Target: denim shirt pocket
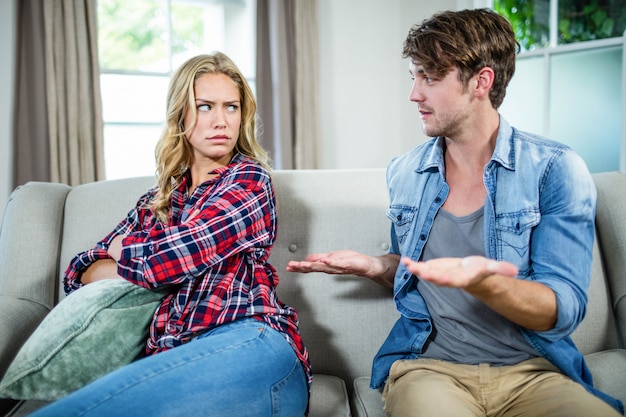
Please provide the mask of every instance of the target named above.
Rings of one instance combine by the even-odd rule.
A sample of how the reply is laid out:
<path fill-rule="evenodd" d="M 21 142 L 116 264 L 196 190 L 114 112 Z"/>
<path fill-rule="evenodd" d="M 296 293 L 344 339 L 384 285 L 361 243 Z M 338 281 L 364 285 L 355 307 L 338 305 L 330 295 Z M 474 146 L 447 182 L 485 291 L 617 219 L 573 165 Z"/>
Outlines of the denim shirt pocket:
<path fill-rule="evenodd" d="M 390 206 L 387 212 L 387 217 L 391 220 L 395 234 L 400 244 L 404 242 L 410 230 L 417 211 L 417 207 L 405 206 Z"/>
<path fill-rule="evenodd" d="M 519 269 L 519 276 L 528 276 L 530 273 L 530 241 L 533 228 L 539 223 L 541 215 L 538 209 L 531 209 L 505 213 L 501 213 L 496 216 L 495 225 L 498 245 L 497 250 L 500 256 L 500 260 L 511 262 L 517 265 Z"/>

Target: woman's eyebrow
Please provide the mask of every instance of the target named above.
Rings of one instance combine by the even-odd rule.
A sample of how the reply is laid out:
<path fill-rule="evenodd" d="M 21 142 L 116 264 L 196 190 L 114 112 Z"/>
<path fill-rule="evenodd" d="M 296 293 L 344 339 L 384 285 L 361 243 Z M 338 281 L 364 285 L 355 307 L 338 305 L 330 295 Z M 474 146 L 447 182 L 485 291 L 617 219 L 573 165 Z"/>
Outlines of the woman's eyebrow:
<path fill-rule="evenodd" d="M 210 104 L 215 104 L 215 102 L 211 100 L 197 97 L 195 100 L 196 102 L 200 102 Z M 228 104 L 239 103 L 240 103 L 240 100 L 238 99 L 233 99 L 229 100 L 224 100 L 223 102 Z"/>

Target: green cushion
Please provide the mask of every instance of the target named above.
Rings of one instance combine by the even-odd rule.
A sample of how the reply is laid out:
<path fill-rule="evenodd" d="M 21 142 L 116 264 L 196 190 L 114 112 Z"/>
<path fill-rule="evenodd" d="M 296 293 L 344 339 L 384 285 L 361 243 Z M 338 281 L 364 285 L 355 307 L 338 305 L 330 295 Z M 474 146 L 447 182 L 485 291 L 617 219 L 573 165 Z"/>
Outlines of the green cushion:
<path fill-rule="evenodd" d="M 86 285 L 63 299 L 45 318 L 19 351 L 0 383 L 0 398 L 7 398 L 51 401 L 59 398 L 120 367 L 133 361 L 144 350 L 152 317 L 165 293 L 145 289 L 122 279 L 108 279 Z"/>

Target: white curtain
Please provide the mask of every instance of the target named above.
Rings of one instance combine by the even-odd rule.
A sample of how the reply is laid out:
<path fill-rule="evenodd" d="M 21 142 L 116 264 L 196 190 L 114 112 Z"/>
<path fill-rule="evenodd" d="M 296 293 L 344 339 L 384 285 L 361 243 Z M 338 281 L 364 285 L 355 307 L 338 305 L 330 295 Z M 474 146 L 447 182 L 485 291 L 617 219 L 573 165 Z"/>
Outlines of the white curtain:
<path fill-rule="evenodd" d="M 318 126 L 319 121 L 318 114 L 318 80 L 319 50 L 317 16 L 317 5 L 316 0 L 295 0 L 294 6 L 295 51 L 296 59 L 296 70 L 295 141 L 294 148 L 295 168 L 302 169 L 313 169 L 318 168 L 318 145 L 319 141 Z"/>

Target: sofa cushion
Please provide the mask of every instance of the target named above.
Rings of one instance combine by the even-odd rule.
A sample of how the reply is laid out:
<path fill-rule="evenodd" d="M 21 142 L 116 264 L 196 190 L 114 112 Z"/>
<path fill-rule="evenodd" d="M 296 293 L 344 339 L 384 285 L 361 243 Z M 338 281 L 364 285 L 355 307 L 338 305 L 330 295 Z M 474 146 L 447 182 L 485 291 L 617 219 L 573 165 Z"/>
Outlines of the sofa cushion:
<path fill-rule="evenodd" d="M 64 222 L 63 217 L 66 196 L 71 189 L 68 185 L 52 183 L 31 182 L 14 190 L 5 209 L 3 222 L 1 227 L 3 239 L 0 239 L 0 295 L 7 297 L 28 300 L 46 307 L 48 312 L 54 306 L 61 231 Z"/>
<path fill-rule="evenodd" d="M 335 376 L 318 374 L 314 374 L 311 390 L 311 394 L 309 410 L 309 417 L 350 417 L 350 409 L 348 396 L 345 382 L 341 379 Z"/>
<path fill-rule="evenodd" d="M 370 377 L 359 377 L 354 380 L 354 395 L 355 417 L 388 417 L 384 410 L 384 405 L 381 397 L 381 393 L 377 390 L 374 390 L 369 387 L 370 381 Z"/>
<path fill-rule="evenodd" d="M 142 288 L 122 279 L 111 279 L 92 283 L 76 291 L 62 301 L 49 313 L 20 350 L 0 383 L 0 397 L 20 399 L 51 400 L 57 399 L 114 370 L 132 361 L 143 351 L 148 335 L 149 324 L 156 309 L 164 294 Z"/>
<path fill-rule="evenodd" d="M 593 376 L 594 386 L 600 390 L 620 400 L 626 405 L 626 385 L 624 377 L 626 374 L 626 349 L 614 349 L 585 355 L 585 359 L 590 369 Z"/>

